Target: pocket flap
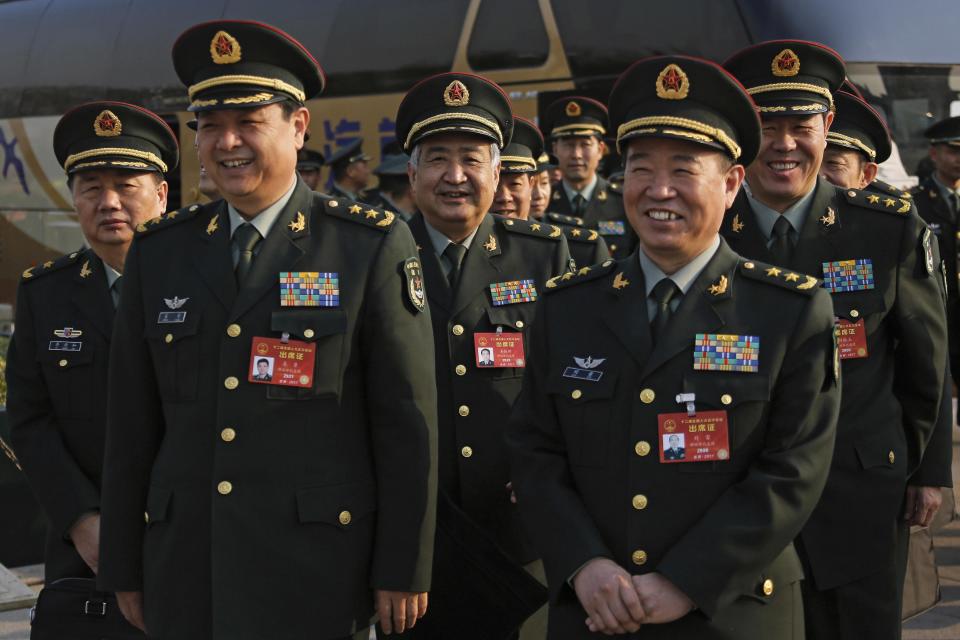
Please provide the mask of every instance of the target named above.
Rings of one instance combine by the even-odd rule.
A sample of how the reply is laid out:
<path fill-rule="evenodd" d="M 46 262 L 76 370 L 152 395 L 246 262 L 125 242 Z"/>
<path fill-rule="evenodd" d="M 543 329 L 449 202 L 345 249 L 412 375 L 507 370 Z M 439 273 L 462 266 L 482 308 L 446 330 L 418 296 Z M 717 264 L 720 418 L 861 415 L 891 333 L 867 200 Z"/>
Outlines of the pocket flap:
<path fill-rule="evenodd" d="M 519 303 L 497 307 L 488 307 L 487 312 L 488 318 L 492 326 L 510 327 L 514 329 L 521 330 L 526 326 L 527 321 L 526 317 L 527 313 L 526 309 L 533 306 L 533 303 Z"/>
<path fill-rule="evenodd" d="M 144 334 L 148 339 L 159 340 L 169 344 L 176 342 L 184 338 L 196 335 L 199 329 L 201 315 L 199 311 L 187 311 L 180 322 L 159 322 L 160 313 L 173 313 L 168 311 L 158 311 L 155 316 L 147 316 Z"/>
<path fill-rule="evenodd" d="M 582 378 L 564 377 L 564 373 L 568 367 L 563 367 L 546 382 L 546 391 L 551 394 L 560 396 L 575 404 L 596 400 L 609 399 L 615 395 L 618 371 L 604 370 L 599 380 L 591 380 Z"/>
<path fill-rule="evenodd" d="M 761 373 L 702 372 L 684 374 L 683 388 L 685 393 L 695 393 L 695 406 L 707 406 L 721 408 L 732 407 L 749 402 L 764 402 L 770 400 L 770 388 L 769 375 Z"/>
<path fill-rule="evenodd" d="M 376 508 L 376 486 L 370 482 L 360 484 L 345 484 L 332 486 L 304 488 L 298 490 L 296 495 L 299 521 L 303 523 L 325 523 L 335 525 L 342 528 L 359 518 L 371 514 Z"/>
<path fill-rule="evenodd" d="M 172 496 L 172 490 L 155 486 L 151 486 L 148 494 L 147 503 L 146 520 L 149 524 L 167 521 L 169 506 Z"/>
<path fill-rule="evenodd" d="M 77 366 L 90 364 L 94 358 L 94 349 L 92 344 L 86 343 L 82 343 L 80 351 L 72 351 L 50 350 L 48 345 L 41 345 L 41 349 L 37 351 L 36 361 L 47 364 L 52 364 L 60 369 L 67 370 Z"/>
<path fill-rule="evenodd" d="M 881 293 L 875 290 L 844 293 L 836 293 L 831 295 L 835 316 L 854 322 L 858 320 L 886 310 L 885 302 Z"/>
<path fill-rule="evenodd" d="M 878 467 L 894 468 L 896 457 L 894 449 L 885 433 L 879 433 L 857 440 L 854 445 L 858 458 L 863 469 Z"/>
<path fill-rule="evenodd" d="M 298 340 L 312 342 L 322 337 L 330 335 L 344 333 L 347 327 L 347 317 L 345 311 L 339 308 L 320 309 L 312 308 L 289 308 L 271 312 L 271 330 L 275 332 L 286 333 Z"/>

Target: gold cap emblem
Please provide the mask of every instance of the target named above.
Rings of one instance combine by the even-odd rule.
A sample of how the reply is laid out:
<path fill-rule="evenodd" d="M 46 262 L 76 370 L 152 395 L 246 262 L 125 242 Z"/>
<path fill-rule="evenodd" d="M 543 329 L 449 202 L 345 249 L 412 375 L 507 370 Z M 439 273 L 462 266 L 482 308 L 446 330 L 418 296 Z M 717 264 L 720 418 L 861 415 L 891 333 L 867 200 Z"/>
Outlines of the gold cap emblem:
<path fill-rule="evenodd" d="M 453 107 L 461 107 L 469 105 L 469 91 L 465 85 L 458 80 L 454 80 L 446 87 L 443 93 L 443 99 L 446 106 Z"/>
<path fill-rule="evenodd" d="M 658 76 L 656 86 L 656 94 L 660 99 L 679 100 L 685 99 L 688 95 L 690 87 L 690 82 L 688 77 L 684 71 L 678 65 L 671 63 L 664 68 Z"/>
<path fill-rule="evenodd" d="M 774 57 L 771 66 L 773 75 L 779 77 L 789 77 L 796 76 L 800 70 L 800 62 L 798 56 L 790 49 L 784 49 Z"/>
<path fill-rule="evenodd" d="M 219 30 L 214 36 L 210 44 L 210 52 L 213 62 L 217 64 L 232 64 L 241 61 L 241 50 L 240 43 L 235 38 L 225 31 Z"/>
<path fill-rule="evenodd" d="M 573 101 L 567 103 L 565 110 L 566 115 L 570 117 L 579 117 L 582 113 L 582 109 L 578 103 Z"/>
<path fill-rule="evenodd" d="M 94 122 L 94 130 L 96 135 L 100 137 L 111 137 L 120 136 L 122 129 L 122 124 L 120 120 L 112 111 L 104 110 L 96 118 Z"/>

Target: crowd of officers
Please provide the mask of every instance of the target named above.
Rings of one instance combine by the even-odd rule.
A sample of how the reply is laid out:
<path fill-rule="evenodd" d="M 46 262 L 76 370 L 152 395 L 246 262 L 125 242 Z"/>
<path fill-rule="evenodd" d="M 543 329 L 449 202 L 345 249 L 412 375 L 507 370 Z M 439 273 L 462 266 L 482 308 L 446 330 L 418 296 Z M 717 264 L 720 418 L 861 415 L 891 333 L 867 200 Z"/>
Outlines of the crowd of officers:
<path fill-rule="evenodd" d="M 581 638 L 620 634 L 646 638 L 898 638 L 908 527 L 929 524 L 951 479 L 950 363 L 957 372 L 957 237 L 960 179 L 960 118 L 929 128 L 933 176 L 909 193 L 874 180 L 892 145 L 885 123 L 846 81 L 841 56 L 821 44 L 792 40 L 761 43 L 736 53 L 722 65 L 679 55 L 640 59 L 620 75 L 606 104 L 576 95 L 553 102 L 540 126 L 514 115 L 504 90 L 481 76 L 444 72 L 411 87 L 397 110 L 397 146 L 383 155 L 378 193 L 364 192 L 371 171 L 359 140 L 326 159 L 306 147 L 311 115 L 303 104 L 325 88 L 321 66 L 301 44 L 269 24 L 220 20 L 189 28 L 173 46 L 174 67 L 187 89 L 209 202 L 166 213 L 167 173 L 178 165 L 177 139 L 160 117 L 134 105 L 102 100 L 64 114 L 53 137 L 88 247 L 23 272 L 7 369 L 13 447 L 50 520 L 46 579 L 89 575 L 115 596 L 127 620 L 152 638 L 245 640 L 366 637 L 370 630 L 413 638 Z M 623 172 L 610 181 L 597 175 L 603 155 L 616 152 Z M 331 165 L 333 189 L 318 193 L 322 165 Z"/>

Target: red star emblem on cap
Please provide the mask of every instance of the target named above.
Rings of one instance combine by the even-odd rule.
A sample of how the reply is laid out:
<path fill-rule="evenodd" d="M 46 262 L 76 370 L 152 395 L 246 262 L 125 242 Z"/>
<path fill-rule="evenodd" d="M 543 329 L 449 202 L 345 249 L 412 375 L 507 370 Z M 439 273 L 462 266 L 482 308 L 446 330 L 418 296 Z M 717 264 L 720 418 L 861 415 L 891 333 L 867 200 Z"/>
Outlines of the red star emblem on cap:
<path fill-rule="evenodd" d="M 460 84 L 456 83 L 451 86 L 449 93 L 450 97 L 455 100 L 463 100 L 463 90 Z"/>
<path fill-rule="evenodd" d="M 232 51 L 232 44 L 225 35 L 221 34 L 217 39 L 215 45 L 218 55 L 229 55 Z"/>
<path fill-rule="evenodd" d="M 788 70 L 792 69 L 796 61 L 796 59 L 789 53 L 780 58 L 778 62 L 778 66 L 783 70 Z"/>
<path fill-rule="evenodd" d="M 117 122 L 107 115 L 102 115 L 98 122 L 101 129 L 108 131 L 114 131 Z"/>
<path fill-rule="evenodd" d="M 679 91 L 681 86 L 681 78 L 676 69 L 671 68 L 667 72 L 663 79 L 663 85 L 665 89 Z"/>

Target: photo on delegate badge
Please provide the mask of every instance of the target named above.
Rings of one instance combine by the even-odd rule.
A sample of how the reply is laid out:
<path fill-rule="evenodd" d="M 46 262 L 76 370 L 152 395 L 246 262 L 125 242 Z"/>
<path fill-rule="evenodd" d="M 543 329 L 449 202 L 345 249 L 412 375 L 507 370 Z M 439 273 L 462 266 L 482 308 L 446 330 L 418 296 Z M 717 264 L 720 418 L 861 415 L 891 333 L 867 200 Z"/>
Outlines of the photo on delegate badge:
<path fill-rule="evenodd" d="M 478 361 L 477 363 L 478 367 L 491 367 L 495 366 L 494 354 L 492 349 L 487 347 L 478 348 L 477 356 L 478 354 Z"/>
<path fill-rule="evenodd" d="M 663 444 L 664 460 L 683 460 L 685 457 L 685 437 L 683 433 L 675 434 L 668 434 L 663 436 Z"/>
<path fill-rule="evenodd" d="M 253 367 L 251 373 L 251 381 L 258 382 L 269 382 L 273 380 L 274 358 L 269 356 L 261 356 L 255 358 Z"/>

